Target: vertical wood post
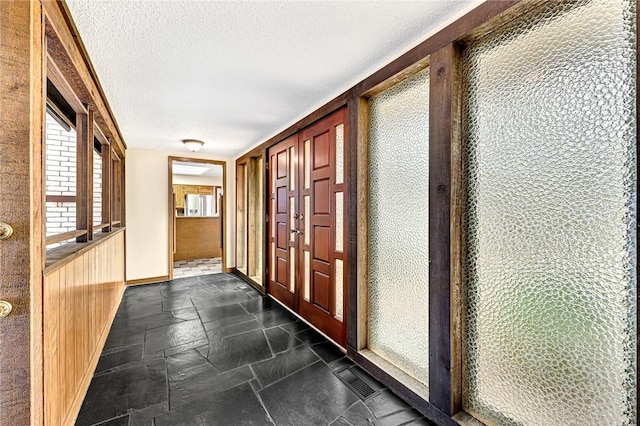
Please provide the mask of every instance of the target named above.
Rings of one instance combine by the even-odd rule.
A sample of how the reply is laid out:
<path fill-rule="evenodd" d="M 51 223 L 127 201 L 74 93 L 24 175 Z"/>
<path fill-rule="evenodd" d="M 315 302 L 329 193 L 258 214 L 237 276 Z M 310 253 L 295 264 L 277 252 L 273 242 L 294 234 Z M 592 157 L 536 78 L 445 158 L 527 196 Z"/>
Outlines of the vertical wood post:
<path fill-rule="evenodd" d="M 93 154 L 92 150 L 93 142 L 93 113 L 89 111 L 89 114 L 78 113 L 76 120 L 77 142 L 77 163 L 76 186 L 76 226 L 78 230 L 87 230 L 87 234 L 77 237 L 76 242 L 86 242 L 92 239 L 92 190 Z"/>
<path fill-rule="evenodd" d="M 0 341 L 2 345 L 0 352 L 0 423 L 43 425 L 43 374 L 42 273 L 43 261 L 42 188 L 42 146 L 44 110 L 44 48 L 43 16 L 40 1 L 0 1 L 0 131 L 0 220 L 12 226 L 14 230 L 12 237 L 0 241 L 0 298 L 13 304 L 13 311 L 5 318 L 0 318 Z"/>
<path fill-rule="evenodd" d="M 101 222 L 110 224 L 107 228 L 103 228 L 103 232 L 111 232 L 112 228 L 111 225 L 112 220 L 111 217 L 111 190 L 112 192 L 111 183 L 111 147 L 107 144 L 102 144 L 101 156 L 102 164 L 102 217 Z"/>
<path fill-rule="evenodd" d="M 459 204 L 460 200 L 459 159 L 460 146 L 459 117 L 459 100 L 458 54 L 454 44 L 449 44 L 432 54 L 430 60 L 430 87 L 429 196 L 429 383 L 430 402 L 449 416 L 459 409 L 458 377 L 459 373 L 458 351 L 455 336 L 455 329 L 458 323 L 456 316 L 452 314 L 452 302 L 458 303 L 456 293 L 459 284 L 455 275 L 459 270 L 459 246 L 455 240 L 459 232 L 459 209 L 452 205 L 452 201 Z"/>

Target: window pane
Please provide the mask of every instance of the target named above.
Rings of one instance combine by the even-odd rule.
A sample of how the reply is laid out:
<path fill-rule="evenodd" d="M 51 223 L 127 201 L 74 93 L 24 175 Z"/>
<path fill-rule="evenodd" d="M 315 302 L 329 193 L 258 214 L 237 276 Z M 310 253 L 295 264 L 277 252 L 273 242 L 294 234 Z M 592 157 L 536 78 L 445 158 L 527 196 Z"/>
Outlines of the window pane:
<path fill-rule="evenodd" d="M 409 79 L 386 90 L 370 99 L 369 139 L 369 279 L 368 346 L 375 353 L 403 370 L 428 386 L 428 291 L 428 239 L 429 113 L 429 70 L 425 69 Z"/>
<path fill-rule="evenodd" d="M 620 0 L 581 0 L 569 2 L 547 2 L 536 15 L 523 17 L 504 30 L 474 44 L 464 53 L 466 178 L 466 282 L 464 290 L 463 401 L 465 409 L 488 424 L 585 425 L 636 424 L 636 138 L 636 97 L 635 2 Z"/>
<path fill-rule="evenodd" d="M 93 221 L 94 225 L 100 225 L 102 222 L 102 159 L 99 153 L 95 150 L 93 150 Z"/>
<path fill-rule="evenodd" d="M 59 124 L 48 111 L 46 117 L 45 177 L 45 191 L 50 200 L 56 201 L 46 201 L 45 212 L 46 236 L 54 235 L 76 230 L 76 177 L 77 163 L 76 159 L 77 145 L 77 133 L 73 127 L 68 131 Z"/>

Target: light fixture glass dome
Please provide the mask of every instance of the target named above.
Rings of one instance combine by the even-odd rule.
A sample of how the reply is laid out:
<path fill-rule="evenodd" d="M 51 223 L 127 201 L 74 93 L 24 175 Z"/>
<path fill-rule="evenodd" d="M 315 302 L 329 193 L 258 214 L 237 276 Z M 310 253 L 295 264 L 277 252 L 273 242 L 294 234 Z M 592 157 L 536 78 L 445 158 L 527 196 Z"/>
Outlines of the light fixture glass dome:
<path fill-rule="evenodd" d="M 204 144 L 204 142 L 199 140 L 189 139 L 184 139 L 183 142 L 186 148 L 191 151 L 195 152 L 200 150 Z"/>

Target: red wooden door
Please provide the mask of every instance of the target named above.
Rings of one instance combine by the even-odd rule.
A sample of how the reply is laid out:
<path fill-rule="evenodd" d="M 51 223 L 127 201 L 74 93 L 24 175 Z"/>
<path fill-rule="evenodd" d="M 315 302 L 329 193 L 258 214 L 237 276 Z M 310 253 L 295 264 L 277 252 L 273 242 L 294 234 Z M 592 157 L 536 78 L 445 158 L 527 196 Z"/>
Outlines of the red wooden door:
<path fill-rule="evenodd" d="M 296 238 L 294 216 L 296 209 L 295 184 L 297 161 L 296 155 L 297 141 L 297 136 L 293 136 L 269 149 L 269 181 L 270 185 L 269 226 L 269 256 L 270 260 L 268 286 L 268 292 L 289 308 L 295 309 L 295 305 Z"/>
<path fill-rule="evenodd" d="M 300 139 L 300 180 L 302 184 L 299 193 L 302 228 L 299 245 L 299 267 L 302 285 L 298 296 L 299 302 L 299 313 L 305 318 L 342 346 L 346 346 L 346 320 L 344 276 L 346 276 L 345 233 L 346 218 L 344 192 L 346 133 L 346 109 L 342 109 L 302 131 Z"/>
<path fill-rule="evenodd" d="M 271 202 L 269 218 L 270 234 L 270 264 L 268 292 L 300 315 L 342 346 L 346 347 L 346 289 L 344 282 L 346 275 L 346 206 L 344 178 L 347 172 L 344 157 L 346 150 L 346 109 L 342 109 L 323 119 L 294 136 L 269 149 L 269 179 L 271 186 Z"/>

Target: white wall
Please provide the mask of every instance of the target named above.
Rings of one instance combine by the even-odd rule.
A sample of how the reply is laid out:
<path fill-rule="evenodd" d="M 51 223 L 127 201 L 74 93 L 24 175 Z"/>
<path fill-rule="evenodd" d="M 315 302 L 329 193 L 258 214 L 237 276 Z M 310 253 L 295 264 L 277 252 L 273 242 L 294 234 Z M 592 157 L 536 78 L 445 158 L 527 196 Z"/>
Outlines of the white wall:
<path fill-rule="evenodd" d="M 174 174 L 173 181 L 174 184 L 183 185 L 192 185 L 215 186 L 222 186 L 222 177 L 203 176 L 181 175 Z"/>
<path fill-rule="evenodd" d="M 173 152 L 136 148 L 128 148 L 126 155 L 126 281 L 166 276 L 169 272 L 168 257 L 168 156 L 210 159 L 226 161 L 225 230 L 226 268 L 235 267 L 235 159 L 214 157 L 179 151 Z"/>

